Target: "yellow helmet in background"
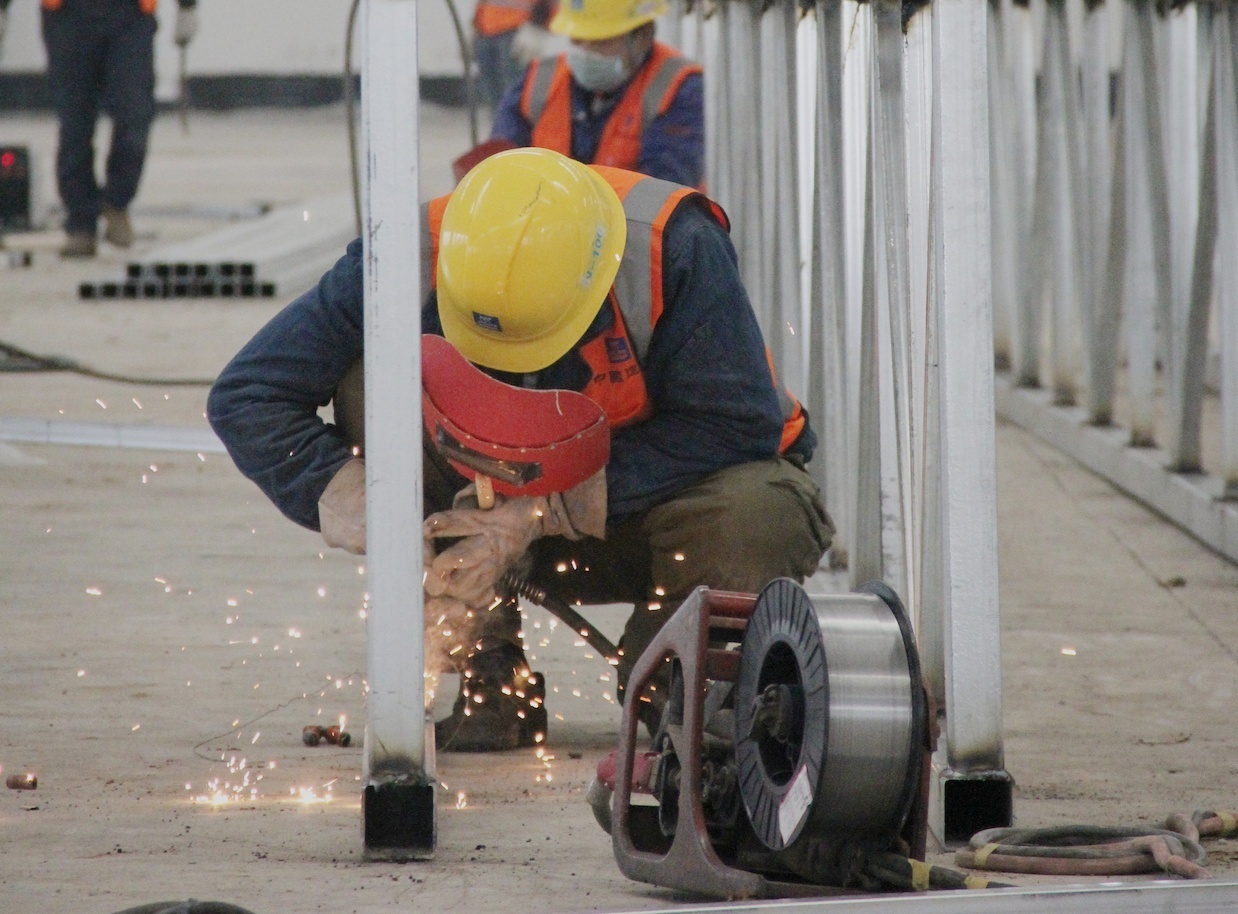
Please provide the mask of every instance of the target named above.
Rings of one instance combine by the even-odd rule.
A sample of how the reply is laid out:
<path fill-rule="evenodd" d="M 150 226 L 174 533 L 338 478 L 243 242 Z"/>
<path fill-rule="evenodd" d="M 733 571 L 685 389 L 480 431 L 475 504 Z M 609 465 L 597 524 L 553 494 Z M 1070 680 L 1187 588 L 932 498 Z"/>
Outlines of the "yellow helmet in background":
<path fill-rule="evenodd" d="M 561 0 L 558 9 L 549 26 L 550 31 L 575 39 L 588 40 L 603 40 L 628 33 L 666 13 L 668 8 L 666 0 Z"/>
<path fill-rule="evenodd" d="M 590 326 L 614 281 L 626 241 L 626 221 L 620 200 L 611 186 L 590 168 L 549 149 L 521 148 L 487 157 L 465 175 L 449 199 L 442 219 L 436 277 L 439 316 L 446 338 L 471 362 L 502 371 L 525 373 L 546 368 L 571 349 Z"/>

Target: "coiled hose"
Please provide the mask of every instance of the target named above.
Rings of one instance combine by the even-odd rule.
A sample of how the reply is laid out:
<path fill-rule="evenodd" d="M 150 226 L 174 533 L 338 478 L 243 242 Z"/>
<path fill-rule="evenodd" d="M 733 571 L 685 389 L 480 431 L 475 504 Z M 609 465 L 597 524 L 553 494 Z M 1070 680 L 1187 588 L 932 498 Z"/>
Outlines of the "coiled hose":
<path fill-rule="evenodd" d="M 1206 852 L 1198 840 L 1201 836 L 1225 837 L 1238 833 L 1238 817 L 1235 813 L 1200 810 L 1190 815 L 1179 813 L 1169 816 L 1164 829 L 1133 827 L 1106 827 L 1075 825 L 1038 829 L 999 828 L 982 831 L 971 837 L 969 847 L 956 852 L 956 864 L 967 868 L 1040 875 L 1125 875 L 1162 872 L 1186 878 L 1208 878 L 1210 874 L 1204 867 Z"/>

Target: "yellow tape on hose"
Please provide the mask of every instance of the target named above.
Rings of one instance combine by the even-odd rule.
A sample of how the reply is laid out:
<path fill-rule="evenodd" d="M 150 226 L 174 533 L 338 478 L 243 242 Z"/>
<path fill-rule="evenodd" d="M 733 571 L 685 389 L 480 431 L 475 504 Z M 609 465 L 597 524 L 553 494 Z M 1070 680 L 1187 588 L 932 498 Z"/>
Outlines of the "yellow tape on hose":
<path fill-rule="evenodd" d="M 1220 811 L 1215 813 L 1222 823 L 1222 830 L 1219 837 L 1228 837 L 1238 831 L 1238 820 L 1232 812 Z"/>
<path fill-rule="evenodd" d="M 911 867 L 912 879 L 912 889 L 916 891 L 927 891 L 930 886 L 931 865 L 919 860 L 909 859 L 909 863 Z"/>
<path fill-rule="evenodd" d="M 975 875 L 967 875 L 964 880 L 964 884 L 967 889 L 984 889 L 989 887 L 989 882 L 986 878 Z"/>
<path fill-rule="evenodd" d="M 976 868 L 987 868 L 987 861 L 989 857 L 1000 845 L 996 843 L 989 843 L 977 850 L 974 855 L 974 861 L 972 865 Z"/>

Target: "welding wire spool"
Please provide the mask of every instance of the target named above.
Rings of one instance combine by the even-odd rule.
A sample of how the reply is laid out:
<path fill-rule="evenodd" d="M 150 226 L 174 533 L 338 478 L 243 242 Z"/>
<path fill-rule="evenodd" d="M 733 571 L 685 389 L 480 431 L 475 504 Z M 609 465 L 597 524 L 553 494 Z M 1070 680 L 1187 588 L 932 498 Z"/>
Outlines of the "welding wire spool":
<path fill-rule="evenodd" d="M 898 835 L 915 798 L 924 750 L 926 709 L 912 627 L 896 594 L 882 583 L 866 584 L 855 593 L 811 598 L 793 580 L 777 579 L 758 595 L 742 642 L 736 693 L 736 749 L 742 799 L 757 837 L 772 851 L 787 848 L 803 836 L 837 836 L 849 840 L 892 839 Z M 784 725 L 777 736 L 757 716 L 763 697 L 781 693 Z"/>

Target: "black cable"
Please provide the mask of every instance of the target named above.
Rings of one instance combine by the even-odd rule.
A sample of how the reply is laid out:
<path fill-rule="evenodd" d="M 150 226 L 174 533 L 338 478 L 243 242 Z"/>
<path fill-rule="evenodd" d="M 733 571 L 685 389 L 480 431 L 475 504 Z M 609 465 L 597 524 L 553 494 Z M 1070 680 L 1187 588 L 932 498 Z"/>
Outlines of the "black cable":
<path fill-rule="evenodd" d="M 122 383 L 152 386 L 212 386 L 216 379 L 182 378 L 156 378 L 132 376 L 101 371 L 62 356 L 49 356 L 35 354 L 9 343 L 0 341 L 0 372 L 41 372 L 64 371 L 92 378 Z"/>

